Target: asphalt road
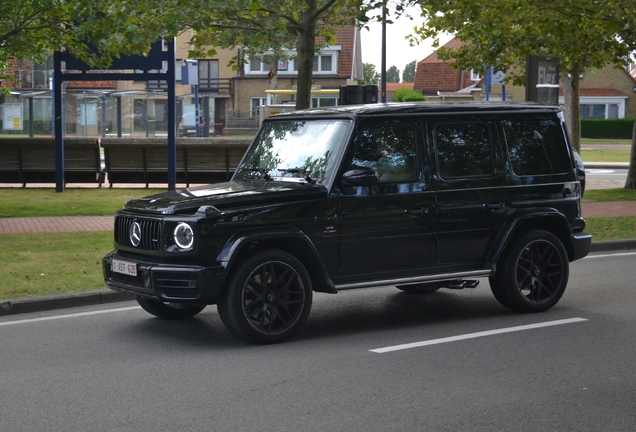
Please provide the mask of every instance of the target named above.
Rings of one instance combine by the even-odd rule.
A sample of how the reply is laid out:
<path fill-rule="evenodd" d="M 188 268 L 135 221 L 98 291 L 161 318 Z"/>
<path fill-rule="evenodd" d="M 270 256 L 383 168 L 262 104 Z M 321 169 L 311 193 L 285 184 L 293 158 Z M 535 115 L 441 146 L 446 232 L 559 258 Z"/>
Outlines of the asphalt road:
<path fill-rule="evenodd" d="M 586 179 L 590 181 L 618 181 L 624 184 L 627 176 L 627 169 L 603 168 L 591 168 L 586 170 Z"/>
<path fill-rule="evenodd" d="M 485 279 L 476 290 L 442 291 L 427 295 L 409 295 L 392 288 L 352 291 L 335 295 L 317 294 L 309 321 L 292 341 L 274 346 L 252 346 L 235 339 L 223 327 L 213 306 L 190 321 L 168 322 L 153 318 L 130 303 L 0 317 L 0 431 L 11 431 L 445 431 L 636 431 L 636 278 L 635 253 L 615 253 L 611 255 L 593 255 L 571 265 L 570 283 L 561 302 L 549 312 L 529 315 L 514 314 L 497 305 Z M 388 352 L 372 351 L 393 346 Z"/>

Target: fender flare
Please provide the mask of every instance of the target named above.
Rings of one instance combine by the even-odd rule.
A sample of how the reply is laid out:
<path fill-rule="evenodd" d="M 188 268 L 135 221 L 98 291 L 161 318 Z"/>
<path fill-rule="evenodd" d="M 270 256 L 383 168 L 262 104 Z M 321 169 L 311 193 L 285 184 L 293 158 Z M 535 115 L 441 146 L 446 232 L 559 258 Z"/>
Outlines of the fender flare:
<path fill-rule="evenodd" d="M 245 248 L 254 242 L 261 241 L 281 240 L 290 239 L 302 243 L 303 252 L 308 260 L 304 260 L 303 264 L 312 277 L 313 290 L 318 292 L 333 293 L 337 293 L 337 289 L 333 283 L 319 254 L 313 243 L 305 233 L 293 227 L 281 227 L 277 229 L 256 229 L 240 232 L 230 238 L 222 248 L 216 259 L 221 264 L 225 267 L 223 282 L 224 286 L 228 275 L 233 267 L 237 264 L 237 258 Z"/>
<path fill-rule="evenodd" d="M 487 259 L 488 262 L 494 263 L 498 262 L 504 252 L 513 240 L 520 227 L 528 222 L 532 223 L 536 222 L 540 228 L 554 233 L 560 239 L 569 255 L 571 256 L 572 252 L 572 248 L 569 229 L 568 229 L 568 236 L 559 235 L 559 230 L 555 231 L 549 228 L 556 225 L 570 228 L 569 224 L 564 214 L 553 208 L 530 208 L 516 211 L 503 227 L 499 231 L 492 244 Z"/>

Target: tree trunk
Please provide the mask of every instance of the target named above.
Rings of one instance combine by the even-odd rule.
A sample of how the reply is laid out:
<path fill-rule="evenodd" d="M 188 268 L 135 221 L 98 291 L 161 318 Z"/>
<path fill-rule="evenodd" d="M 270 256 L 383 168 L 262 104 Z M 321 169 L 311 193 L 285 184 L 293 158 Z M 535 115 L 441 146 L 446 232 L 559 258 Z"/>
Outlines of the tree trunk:
<path fill-rule="evenodd" d="M 297 43 L 298 79 L 297 88 L 296 109 L 303 109 L 311 107 L 311 89 L 313 77 L 313 66 L 315 50 L 316 21 L 311 18 L 315 11 L 310 9 L 304 12 L 301 21 L 301 27 L 298 32 Z"/>
<path fill-rule="evenodd" d="M 635 119 L 633 128 L 632 137 L 631 153 L 629 167 L 628 171 L 625 185 L 625 189 L 636 189 L 636 119 Z"/>
<path fill-rule="evenodd" d="M 276 90 L 278 86 L 278 65 L 280 58 L 279 54 L 274 54 L 272 57 L 272 64 L 270 72 L 271 73 L 270 84 L 270 89 L 272 90 Z"/>
<path fill-rule="evenodd" d="M 580 110 L 580 76 L 581 68 L 579 64 L 574 64 L 569 72 L 569 76 L 565 75 L 562 80 L 563 82 L 566 125 L 572 146 L 577 152 L 580 152 L 581 133 Z"/>

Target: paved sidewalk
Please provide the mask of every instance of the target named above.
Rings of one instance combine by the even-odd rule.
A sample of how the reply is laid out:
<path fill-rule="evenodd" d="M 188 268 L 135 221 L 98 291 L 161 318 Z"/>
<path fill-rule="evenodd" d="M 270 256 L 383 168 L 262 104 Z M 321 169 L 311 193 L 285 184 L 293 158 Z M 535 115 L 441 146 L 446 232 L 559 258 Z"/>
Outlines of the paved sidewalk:
<path fill-rule="evenodd" d="M 0 234 L 51 232 L 97 231 L 112 231 L 113 228 L 114 216 L 70 216 L 66 217 L 41 217 L 19 218 L 0 218 Z M 636 216 L 636 201 L 608 202 L 590 202 L 584 201 L 582 204 L 582 213 L 584 217 Z"/>
<path fill-rule="evenodd" d="M 0 234 L 51 232 L 97 231 L 113 231 L 114 216 L 68 216 L 66 217 L 39 217 L 17 218 L 0 218 Z"/>

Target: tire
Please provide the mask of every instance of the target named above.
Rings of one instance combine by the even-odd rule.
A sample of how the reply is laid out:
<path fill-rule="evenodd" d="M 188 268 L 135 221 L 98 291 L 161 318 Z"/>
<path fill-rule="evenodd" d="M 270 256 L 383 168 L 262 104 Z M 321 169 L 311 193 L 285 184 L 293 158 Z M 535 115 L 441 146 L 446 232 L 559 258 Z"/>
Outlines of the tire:
<path fill-rule="evenodd" d="M 541 312 L 549 309 L 555 305 L 562 296 L 567 285 L 569 274 L 569 261 L 565 248 L 559 239 L 548 231 L 538 230 L 525 234 L 506 251 L 503 257 L 499 262 L 496 275 L 490 277 L 490 285 L 495 298 L 504 306 L 516 312 Z"/>
<path fill-rule="evenodd" d="M 425 294 L 432 293 L 440 289 L 441 286 L 430 283 L 418 283 L 420 284 L 403 285 L 399 285 L 395 287 L 409 294 Z"/>
<path fill-rule="evenodd" d="M 288 253 L 277 250 L 268 250 L 256 254 L 245 261 L 232 277 L 217 306 L 221 319 L 230 332 L 247 341 L 260 344 L 279 343 L 289 338 L 299 330 L 306 320 L 310 312 L 312 300 L 312 287 L 309 275 L 300 261 Z"/>
<path fill-rule="evenodd" d="M 159 318 L 172 320 L 185 319 L 193 317 L 203 310 L 206 306 L 175 303 L 165 303 L 141 297 L 137 297 L 136 299 L 139 305 L 147 312 Z"/>

